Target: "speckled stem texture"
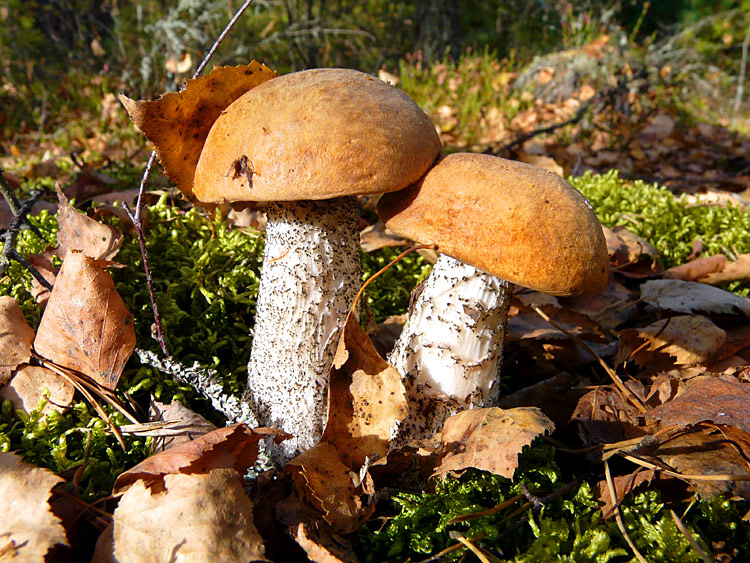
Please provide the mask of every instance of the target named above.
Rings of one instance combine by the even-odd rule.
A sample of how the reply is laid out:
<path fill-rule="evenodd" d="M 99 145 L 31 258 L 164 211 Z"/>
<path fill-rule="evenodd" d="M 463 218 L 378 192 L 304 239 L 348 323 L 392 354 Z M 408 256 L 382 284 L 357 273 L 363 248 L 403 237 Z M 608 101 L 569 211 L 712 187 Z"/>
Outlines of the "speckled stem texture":
<path fill-rule="evenodd" d="M 322 434 L 325 422 L 329 373 L 339 334 L 362 279 L 355 199 L 349 197 L 330 200 L 272 204 L 267 213 L 266 242 L 253 335 L 253 346 L 248 368 L 248 401 L 259 424 L 278 428 L 294 435 L 279 446 L 269 445 L 268 455 L 280 465 L 317 443 Z"/>
<path fill-rule="evenodd" d="M 495 405 L 499 398 L 498 372 L 501 364 L 503 343 L 513 285 L 496 277 L 489 275 L 446 255 L 441 255 L 423 286 L 401 335 L 389 357 L 389 363 L 405 376 L 404 382 L 409 400 L 409 415 L 398 429 L 392 445 L 397 448 L 412 439 L 427 438 L 441 429 L 446 418 L 464 409 Z"/>

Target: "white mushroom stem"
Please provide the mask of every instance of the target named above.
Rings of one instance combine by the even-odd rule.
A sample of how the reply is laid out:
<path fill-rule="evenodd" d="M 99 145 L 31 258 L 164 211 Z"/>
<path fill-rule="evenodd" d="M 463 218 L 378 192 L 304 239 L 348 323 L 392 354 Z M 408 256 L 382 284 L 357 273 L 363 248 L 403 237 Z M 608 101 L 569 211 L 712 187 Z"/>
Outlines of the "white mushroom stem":
<path fill-rule="evenodd" d="M 346 197 L 331 200 L 294 202 L 272 204 L 267 211 L 266 243 L 253 332 L 253 345 L 248 368 L 248 402 L 259 425 L 280 428 L 293 436 L 278 447 L 269 445 L 268 455 L 280 465 L 317 443 L 322 434 L 325 423 L 329 374 L 339 335 L 348 311 L 361 284 L 362 275 L 355 197 Z"/>
<path fill-rule="evenodd" d="M 446 418 L 464 409 L 496 405 L 499 398 L 498 372 L 501 364 L 503 343 L 513 285 L 446 255 L 441 255 L 422 287 L 401 335 L 389 357 L 389 362 L 403 375 L 409 401 L 409 415 L 398 429 L 392 445 L 397 448 L 412 439 L 427 438 L 441 429 Z"/>

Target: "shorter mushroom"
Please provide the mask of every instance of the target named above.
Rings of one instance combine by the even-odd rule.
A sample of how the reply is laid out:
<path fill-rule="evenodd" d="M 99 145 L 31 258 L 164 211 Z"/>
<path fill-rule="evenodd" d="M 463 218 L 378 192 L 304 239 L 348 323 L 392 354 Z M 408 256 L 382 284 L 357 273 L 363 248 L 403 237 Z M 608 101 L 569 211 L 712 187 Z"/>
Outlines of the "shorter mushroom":
<path fill-rule="evenodd" d="M 396 234 L 424 244 L 436 244 L 441 254 L 429 277 L 425 280 L 401 335 L 389 357 L 389 362 L 404 375 L 411 411 L 394 438 L 394 447 L 415 439 L 427 437 L 440 430 L 446 418 L 463 409 L 496 405 L 499 398 L 498 375 L 513 283 L 558 296 L 601 292 L 608 279 L 608 257 L 601 225 L 587 200 L 560 177 L 534 166 L 486 155 L 462 153 L 446 156 L 417 183 L 403 190 L 382 196 L 377 210 L 388 228 Z"/>

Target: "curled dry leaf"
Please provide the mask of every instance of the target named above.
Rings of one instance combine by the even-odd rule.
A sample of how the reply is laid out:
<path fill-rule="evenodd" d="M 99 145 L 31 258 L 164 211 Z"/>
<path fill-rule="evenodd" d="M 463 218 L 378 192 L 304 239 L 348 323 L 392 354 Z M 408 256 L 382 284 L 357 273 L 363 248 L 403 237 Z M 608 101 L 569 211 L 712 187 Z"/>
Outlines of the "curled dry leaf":
<path fill-rule="evenodd" d="M 70 406 L 73 402 L 75 387 L 68 381 L 52 371 L 43 367 L 25 365 L 19 369 L 8 384 L 0 389 L 0 400 L 9 400 L 15 409 L 28 413 L 37 407 L 43 396 L 47 401 L 42 411 L 43 416 L 53 411 L 61 411 Z"/>
<path fill-rule="evenodd" d="M 717 326 L 709 318 L 698 315 L 685 315 L 662 320 L 640 329 L 625 329 L 620 334 L 620 346 L 616 362 L 618 365 L 630 359 L 642 366 L 649 366 L 655 369 L 668 369 L 671 365 L 686 366 L 702 364 L 713 358 L 726 342 L 726 332 Z"/>
<path fill-rule="evenodd" d="M 29 326 L 20 308 L 14 299 L 8 296 L 0 296 L 0 385 L 7 383 L 10 379 L 13 371 L 20 365 L 29 361 L 35 336 L 33 329 Z"/>
<path fill-rule="evenodd" d="M 135 124 L 155 146 L 156 151 L 170 179 L 175 182 L 180 190 L 188 200 L 194 200 L 192 187 L 196 166 L 206 138 L 211 127 L 222 111 L 243 94 L 258 85 L 275 77 L 276 73 L 257 61 L 253 61 L 248 65 L 233 67 L 215 67 L 207 76 L 188 80 L 186 86 L 182 91 L 165 94 L 155 101 L 134 101 L 120 94 L 120 99 Z"/>
<path fill-rule="evenodd" d="M 379 356 L 369 338 L 353 315 L 349 315 L 337 349 L 330 375 L 328 416 L 326 428 L 321 440 L 333 443 L 340 454 L 342 462 L 351 469 L 357 470 L 369 460 L 381 458 L 387 453 L 389 441 L 397 424 L 405 418 L 407 413 L 406 393 L 400 373 Z"/>
<path fill-rule="evenodd" d="M 289 532 L 298 544 L 305 552 L 310 561 L 317 563 L 357 563 L 358 559 L 353 547 L 351 540 L 336 533 L 326 523 L 321 522 L 317 512 L 296 497 L 292 496 L 277 503 L 276 508 L 276 514 L 278 519 L 289 528 Z"/>
<path fill-rule="evenodd" d="M 149 420 L 154 421 L 167 421 L 179 423 L 177 427 L 171 426 L 172 431 L 160 437 L 155 437 L 152 442 L 151 452 L 156 453 L 186 443 L 217 429 L 217 427 L 201 416 L 179 402 L 173 401 L 169 405 L 153 401 L 149 409 Z"/>
<path fill-rule="evenodd" d="M 685 314 L 702 313 L 708 314 L 735 315 L 750 317 L 750 299 L 738 296 L 721 289 L 699 283 L 668 279 L 666 280 L 649 280 L 641 285 L 641 299 L 660 309 L 672 311 Z"/>
<path fill-rule="evenodd" d="M 366 472 L 360 482 L 360 474 L 351 470 L 343 463 L 335 446 L 328 442 L 320 442 L 286 464 L 284 471 L 291 474 L 300 495 L 323 514 L 324 520 L 340 533 L 350 533 L 359 528 L 374 511 L 375 507 L 371 500 L 375 492 L 372 477 Z"/>
<path fill-rule="evenodd" d="M 164 561 L 210 561 L 225 562 L 265 560 L 263 542 L 253 522 L 253 505 L 245 492 L 241 478 L 234 469 L 213 469 L 204 473 L 166 475 L 164 490 L 155 491 L 139 480 L 124 493 L 114 513 L 114 558 L 121 563 Z"/>
<path fill-rule="evenodd" d="M 613 478 L 613 482 L 615 493 L 615 499 L 613 499 L 606 480 L 599 481 L 594 492 L 598 501 L 602 503 L 601 510 L 604 519 L 611 518 L 614 514 L 615 505 L 619 506 L 624 499 L 626 495 L 647 485 L 656 477 L 656 471 L 653 469 L 641 470 L 640 468 L 633 473 L 626 475 L 619 475 Z"/>
<path fill-rule="evenodd" d="M 48 550 L 58 544 L 68 545 L 65 531 L 59 518 L 51 512 L 49 504 L 52 488 L 64 480 L 49 471 L 23 462 L 20 457 L 12 453 L 0 452 L 0 497 L 2 518 L 0 522 L 0 537 L 2 545 L 0 560 L 27 561 L 43 561 Z"/>
<path fill-rule="evenodd" d="M 720 272 L 724 270 L 729 262 L 725 255 L 718 254 L 713 256 L 702 257 L 668 269 L 664 273 L 664 278 L 698 282 L 703 280 L 709 275 L 715 272 Z"/>
<path fill-rule="evenodd" d="M 254 464 L 258 456 L 258 442 L 267 437 L 272 437 L 279 441 L 288 436 L 283 432 L 278 430 L 263 428 L 250 429 L 247 425 L 240 423 L 210 432 L 196 439 L 150 457 L 122 474 L 117 478 L 114 488 L 114 493 L 122 492 L 138 480 L 157 491 L 164 487 L 164 475 L 179 473 L 189 474 L 202 473 L 218 468 L 232 468 L 240 474 L 244 475 L 248 468 Z"/>
<path fill-rule="evenodd" d="M 724 255 L 719 254 L 702 258 L 667 270 L 664 275 L 668 278 L 699 282 L 714 285 L 736 281 L 746 281 L 750 279 L 750 254 L 742 254 L 738 256 L 736 261 L 731 261 Z"/>
<path fill-rule="evenodd" d="M 616 226 L 611 229 L 603 226 L 611 266 L 613 270 L 628 277 L 641 278 L 660 274 L 663 270 L 660 261 L 660 256 L 657 250 L 644 239 L 633 233 L 622 226 Z"/>
<path fill-rule="evenodd" d="M 37 353 L 62 366 L 79 371 L 93 378 L 105 388 L 114 389 L 126 362 L 135 348 L 134 320 L 117 291 L 110 275 L 106 270 L 107 262 L 94 260 L 79 252 L 68 251 L 66 255 L 38 329 L 34 347 Z"/>
<path fill-rule="evenodd" d="M 598 387 L 581 397 L 569 422 L 577 424 L 577 431 L 583 442 L 587 447 L 604 443 L 612 443 L 642 437 L 650 434 L 650 427 L 642 425 L 639 418 L 640 412 L 624 395 L 616 386 L 602 386 Z M 631 393 L 643 401 L 645 393 L 643 386 L 639 381 L 631 379 L 624 383 Z"/>
<path fill-rule="evenodd" d="M 370 225 L 360 232 L 360 244 L 363 250 L 369 253 L 387 247 L 392 247 L 409 246 L 409 241 L 397 236 L 385 227 L 385 225 L 381 220 L 371 225 Z"/>
<path fill-rule="evenodd" d="M 101 223 L 83 214 L 76 211 L 74 207 L 69 204 L 67 199 L 57 186 L 57 192 L 59 203 L 58 221 L 59 229 L 57 236 L 58 246 L 58 255 L 63 258 L 69 250 L 78 250 L 90 258 L 97 260 L 111 260 L 118 253 L 123 241 L 122 233 L 110 226 Z"/>
<path fill-rule="evenodd" d="M 538 409 L 533 407 L 522 407 L 505 410 L 497 407 L 467 410 L 450 417 L 445 423 L 442 434 L 443 452 L 433 474 L 443 478 L 450 473 L 461 472 L 469 468 L 484 470 L 512 479 L 518 464 L 518 454 L 538 436 L 554 430 L 554 423 Z"/>

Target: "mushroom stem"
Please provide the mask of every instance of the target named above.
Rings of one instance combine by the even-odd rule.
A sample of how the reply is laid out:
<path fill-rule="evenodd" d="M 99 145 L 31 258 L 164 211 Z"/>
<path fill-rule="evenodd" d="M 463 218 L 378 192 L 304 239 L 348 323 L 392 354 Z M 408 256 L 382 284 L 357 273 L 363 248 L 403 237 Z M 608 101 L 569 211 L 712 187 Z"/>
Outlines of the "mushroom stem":
<path fill-rule="evenodd" d="M 318 442 L 325 426 L 329 374 L 340 330 L 360 285 L 362 274 L 356 216 L 356 201 L 353 196 L 321 201 L 284 202 L 271 204 L 267 212 L 266 243 L 253 332 L 253 345 L 248 367 L 248 402 L 259 425 L 278 427 L 294 436 L 277 446 L 269 441 L 268 454 L 277 463 L 282 464 Z"/>
<path fill-rule="evenodd" d="M 498 376 L 513 284 L 488 274 L 443 253 L 438 259 L 430 275 L 425 281 L 400 337 L 389 357 L 389 362 L 403 375 L 409 401 L 409 414 L 399 428 L 392 442 L 393 448 L 403 445 L 409 440 L 426 438 L 440 430 L 448 417 L 464 409 L 496 405 L 499 398 Z"/>

